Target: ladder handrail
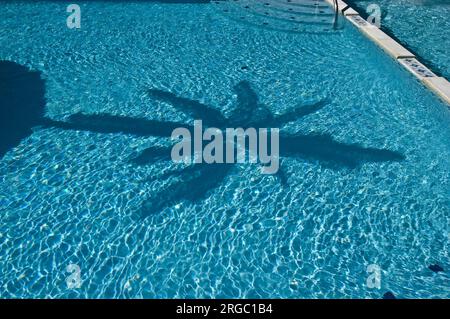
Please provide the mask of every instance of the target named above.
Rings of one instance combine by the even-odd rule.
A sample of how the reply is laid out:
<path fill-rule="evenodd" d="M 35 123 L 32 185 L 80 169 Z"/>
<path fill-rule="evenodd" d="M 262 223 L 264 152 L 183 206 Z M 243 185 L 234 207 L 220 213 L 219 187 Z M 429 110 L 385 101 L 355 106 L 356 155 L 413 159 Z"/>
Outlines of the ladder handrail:
<path fill-rule="evenodd" d="M 335 29 L 335 31 L 338 27 L 338 20 L 339 12 L 338 1 L 336 0 L 334 0 L 335 12 L 335 16 L 333 25 L 333 29 Z"/>

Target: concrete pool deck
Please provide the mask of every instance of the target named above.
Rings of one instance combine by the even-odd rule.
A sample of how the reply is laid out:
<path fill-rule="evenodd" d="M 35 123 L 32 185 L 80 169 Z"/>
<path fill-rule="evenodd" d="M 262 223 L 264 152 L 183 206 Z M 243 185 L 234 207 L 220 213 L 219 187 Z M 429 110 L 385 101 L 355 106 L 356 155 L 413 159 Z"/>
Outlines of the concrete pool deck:
<path fill-rule="evenodd" d="M 450 105 L 450 82 L 446 79 L 442 77 L 439 77 L 417 59 L 417 57 L 388 35 L 376 26 L 368 22 L 359 15 L 358 12 L 341 0 L 337 0 L 338 9 L 340 13 L 363 33 L 363 34 L 374 42 L 388 54 L 399 62 L 405 69 L 416 77 L 425 86 L 439 96 L 439 97 Z M 324 0 L 327 2 L 335 9 L 335 0 Z"/>

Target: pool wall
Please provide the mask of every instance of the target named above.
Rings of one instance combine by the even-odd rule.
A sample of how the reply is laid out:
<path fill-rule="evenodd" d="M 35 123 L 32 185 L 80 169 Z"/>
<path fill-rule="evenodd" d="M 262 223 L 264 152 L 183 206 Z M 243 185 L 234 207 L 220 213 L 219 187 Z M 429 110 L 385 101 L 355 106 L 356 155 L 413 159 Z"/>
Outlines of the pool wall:
<path fill-rule="evenodd" d="M 411 73 L 428 88 L 435 93 L 450 105 L 450 83 L 446 78 L 438 76 L 416 58 L 414 54 L 410 52 L 399 43 L 393 39 L 379 28 L 363 19 L 356 10 L 352 8 L 342 0 L 326 0 L 331 6 L 335 7 L 337 1 L 338 11 L 360 30 L 363 34 L 374 42 L 392 57 L 398 61 L 405 69 Z"/>

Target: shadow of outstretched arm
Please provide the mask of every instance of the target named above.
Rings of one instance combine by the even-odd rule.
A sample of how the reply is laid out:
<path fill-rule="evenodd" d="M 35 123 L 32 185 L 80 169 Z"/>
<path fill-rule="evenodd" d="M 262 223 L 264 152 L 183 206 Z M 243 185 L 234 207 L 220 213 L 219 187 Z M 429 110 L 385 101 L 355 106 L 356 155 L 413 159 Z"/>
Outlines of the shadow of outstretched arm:
<path fill-rule="evenodd" d="M 338 142 L 328 135 L 296 135 L 294 136 L 280 136 L 280 156 L 296 157 L 300 157 L 319 160 L 321 162 L 335 168 L 355 168 L 367 162 L 384 162 L 401 161 L 405 159 L 404 155 L 398 152 L 385 149 L 368 148 L 355 144 L 347 144 Z"/>
<path fill-rule="evenodd" d="M 131 162 L 138 165 L 145 165 L 150 163 L 154 163 L 160 161 L 167 161 L 171 160 L 171 148 L 173 147 L 159 146 L 152 146 L 145 149 L 137 156 L 131 159 Z"/>
<path fill-rule="evenodd" d="M 273 118 L 268 126 L 273 127 L 279 127 L 283 126 L 288 123 L 296 120 L 318 111 L 329 104 L 331 102 L 327 99 L 324 99 L 316 103 L 307 105 L 300 105 L 293 108 L 284 113 Z"/>
<path fill-rule="evenodd" d="M 122 116 L 118 116 L 107 114 L 93 114 L 89 115 L 78 113 L 70 116 L 67 122 L 63 121 L 56 121 L 49 119 L 45 119 L 42 124 L 47 127 L 55 127 L 67 130 L 74 130 L 89 131 L 99 133 L 121 133 L 139 136 L 147 136 L 170 137 L 174 129 L 181 127 L 192 129 L 189 125 L 173 122 L 167 122 Z"/>
<path fill-rule="evenodd" d="M 196 120 L 201 119 L 206 126 L 222 128 L 225 127 L 227 121 L 221 112 L 209 106 L 194 100 L 189 99 L 187 98 L 179 97 L 173 93 L 160 90 L 156 89 L 150 89 L 148 92 L 149 96 L 154 98 L 160 100 L 164 101 L 174 106 L 178 110 L 183 112 L 191 117 Z"/>

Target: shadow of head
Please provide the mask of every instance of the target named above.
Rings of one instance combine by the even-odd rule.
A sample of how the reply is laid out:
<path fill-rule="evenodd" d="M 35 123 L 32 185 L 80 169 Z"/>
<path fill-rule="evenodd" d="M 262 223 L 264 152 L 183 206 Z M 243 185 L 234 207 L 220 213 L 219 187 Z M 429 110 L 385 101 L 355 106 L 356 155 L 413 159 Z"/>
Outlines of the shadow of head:
<path fill-rule="evenodd" d="M 31 128 L 39 124 L 42 120 L 44 114 L 45 102 L 45 84 L 38 71 L 32 71 L 25 67 L 13 62 L 7 61 L 0 61 L 0 159 L 4 156 L 6 152 L 20 144 L 23 139 L 29 136 L 32 132 Z"/>

